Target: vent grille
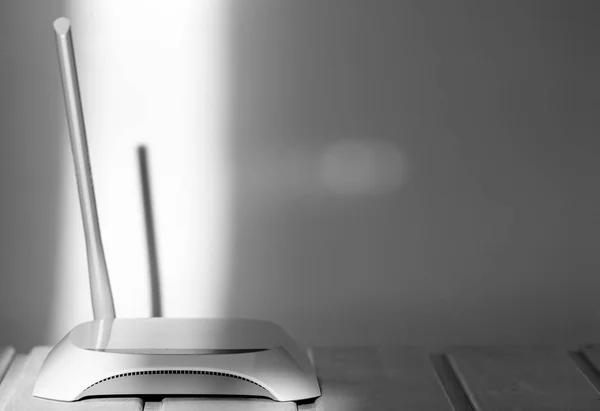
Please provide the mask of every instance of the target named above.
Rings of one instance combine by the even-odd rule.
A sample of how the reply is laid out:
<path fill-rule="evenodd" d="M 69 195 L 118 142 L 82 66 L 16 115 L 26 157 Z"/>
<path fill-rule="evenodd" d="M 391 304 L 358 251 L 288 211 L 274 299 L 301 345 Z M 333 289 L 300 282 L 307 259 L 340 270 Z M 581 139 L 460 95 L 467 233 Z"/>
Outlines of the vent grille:
<path fill-rule="evenodd" d="M 206 375 L 219 376 L 238 379 L 255 385 L 266 390 L 263 386 L 249 379 L 236 375 L 227 373 L 219 372 L 195 370 L 157 370 L 153 371 L 141 371 L 124 373 L 105 378 L 93 384 L 86 388 L 87 390 L 97 385 L 107 381 L 124 377 L 143 375 Z"/>

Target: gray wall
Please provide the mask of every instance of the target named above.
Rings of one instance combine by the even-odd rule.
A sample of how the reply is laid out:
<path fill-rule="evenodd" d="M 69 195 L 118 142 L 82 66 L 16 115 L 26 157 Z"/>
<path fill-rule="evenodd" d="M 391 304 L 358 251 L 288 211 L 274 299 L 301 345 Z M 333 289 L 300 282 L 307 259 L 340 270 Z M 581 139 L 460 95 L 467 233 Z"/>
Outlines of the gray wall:
<path fill-rule="evenodd" d="M 299 339 L 310 344 L 352 344 L 371 343 L 432 344 L 511 342 L 580 342 L 600 339 L 598 296 L 598 205 L 600 105 L 598 2 L 589 1 L 415 2 L 339 0 L 245 0 L 228 3 L 230 18 L 229 48 L 230 70 L 229 144 L 232 163 L 230 275 L 227 314 L 275 319 Z M 65 135 L 58 135 L 64 124 L 52 37 L 47 34 L 48 22 L 61 13 L 59 1 L 4 2 L 0 8 L 1 96 L 0 125 L 0 235 L 2 270 L 0 286 L 0 344 L 11 343 L 23 350 L 46 341 L 48 318 L 53 303 L 52 282 L 55 264 L 61 162 Z M 374 163 L 387 166 L 385 151 L 401 153 L 401 178 L 383 190 L 335 191 L 323 178 L 323 166 L 331 149 L 346 140 L 377 148 Z M 342 160 L 341 171 L 353 165 L 353 157 Z M 377 166 L 367 160 L 365 173 Z"/>
<path fill-rule="evenodd" d="M 57 246 L 60 188 L 59 177 L 62 141 L 65 136 L 60 134 L 64 124 L 62 106 L 54 104 L 61 98 L 54 42 L 50 22 L 63 13 L 63 3 L 57 0 L 31 1 L 33 0 L 1 2 L 0 8 L 0 344 L 11 344 L 23 350 L 44 341 L 48 331 L 53 300 L 55 267 Z"/>
<path fill-rule="evenodd" d="M 237 164 L 233 186 L 234 222 L 232 313 L 271 317 L 311 343 L 404 343 L 575 342 L 600 338 L 599 219 L 600 140 L 600 33 L 597 2 L 531 1 L 283 1 L 253 0 L 234 3 L 232 15 L 232 125 L 233 157 Z M 410 170 L 402 187 L 392 192 L 349 196 L 326 192 L 314 170 L 324 149 L 344 137 L 370 142 L 382 141 L 403 151 Z"/>

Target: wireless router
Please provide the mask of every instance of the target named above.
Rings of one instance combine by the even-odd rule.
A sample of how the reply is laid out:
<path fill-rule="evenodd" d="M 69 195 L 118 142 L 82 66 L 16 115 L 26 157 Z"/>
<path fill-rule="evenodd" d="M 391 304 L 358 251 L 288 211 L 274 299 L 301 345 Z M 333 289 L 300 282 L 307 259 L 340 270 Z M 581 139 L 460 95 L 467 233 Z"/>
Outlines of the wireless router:
<path fill-rule="evenodd" d="M 316 398 L 321 395 L 314 368 L 308 357 L 280 327 L 270 322 L 245 319 L 182 319 L 162 318 L 116 319 L 112 295 L 100 233 L 70 26 L 69 19 L 59 18 L 54 22 L 71 145 L 74 161 L 85 236 L 94 321 L 79 324 L 57 344 L 49 354 L 41 369 L 33 391 L 33 396 L 58 401 L 74 401 L 90 397 L 106 396 L 183 395 L 251 396 L 266 397 L 276 401 L 302 401 Z"/>

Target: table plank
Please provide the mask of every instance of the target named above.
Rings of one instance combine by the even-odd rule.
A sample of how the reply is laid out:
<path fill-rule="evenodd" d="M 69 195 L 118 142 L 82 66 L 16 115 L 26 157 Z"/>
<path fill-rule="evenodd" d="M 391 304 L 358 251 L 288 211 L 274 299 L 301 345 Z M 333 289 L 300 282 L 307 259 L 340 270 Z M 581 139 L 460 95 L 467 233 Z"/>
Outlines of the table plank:
<path fill-rule="evenodd" d="M 310 355 L 316 368 L 322 394 L 314 403 L 300 406 L 298 410 L 335 411 L 342 410 L 346 411 L 379 409 L 379 384 L 383 377 L 383 370 L 378 356 L 377 347 L 317 347 L 310 349 Z"/>
<path fill-rule="evenodd" d="M 584 347 L 581 351 L 581 353 L 587 362 L 593 367 L 595 375 L 588 379 L 593 379 L 592 383 L 595 383 L 597 390 L 600 390 L 600 344 L 592 344 Z"/>
<path fill-rule="evenodd" d="M 333 411 L 377 410 L 412 411 L 449 411 L 453 410 L 430 362 L 426 351 L 418 348 L 396 347 L 359 347 L 347 348 L 326 347 L 311 349 L 323 395 L 312 404 L 301 405 L 298 410 Z"/>
<path fill-rule="evenodd" d="M 452 407 L 437 376 L 426 351 L 419 348 L 380 347 L 379 352 L 386 379 L 386 395 L 389 404 L 394 404 L 394 410 L 421 411 L 452 411 Z"/>
<path fill-rule="evenodd" d="M 146 411 L 297 411 L 296 403 L 291 402 L 277 402 L 266 399 L 252 399 L 248 398 L 244 399 L 208 398 L 166 398 L 160 403 L 147 403 L 144 409 Z"/>
<path fill-rule="evenodd" d="M 15 352 L 14 347 L 0 347 L 0 383 L 7 372 L 9 366 L 14 358 Z"/>
<path fill-rule="evenodd" d="M 454 411 L 474 411 L 472 405 L 467 396 L 461 383 L 457 377 L 445 354 L 437 352 L 429 355 L 437 375 L 444 388 L 445 392 L 449 400 L 453 407 Z"/>
<path fill-rule="evenodd" d="M 507 410 L 534 411 L 577 411 L 600 410 L 600 404 L 598 394 L 579 371 L 565 349 L 559 347 L 537 346 L 535 347 L 502 347 L 454 348 L 447 350 L 449 360 L 475 409 L 479 411 L 503 411 Z"/>
<path fill-rule="evenodd" d="M 598 348 L 590 347 L 574 350 L 569 353 L 574 362 L 580 371 L 591 385 L 595 388 L 597 392 L 600 392 L 600 369 L 598 366 L 598 354 L 596 354 L 596 360 L 593 360 L 588 353 L 590 351 L 596 351 Z"/>
<path fill-rule="evenodd" d="M 45 358 L 50 350 L 50 347 L 36 347 L 27 355 L 17 355 L 0 385 L 0 411 L 76 411 L 81 410 L 90 411 L 99 410 L 122 411 L 141 411 L 143 407 L 140 399 L 132 398 L 116 399 L 91 399 L 71 403 L 45 400 L 33 397 L 32 393 L 35 380 Z"/>

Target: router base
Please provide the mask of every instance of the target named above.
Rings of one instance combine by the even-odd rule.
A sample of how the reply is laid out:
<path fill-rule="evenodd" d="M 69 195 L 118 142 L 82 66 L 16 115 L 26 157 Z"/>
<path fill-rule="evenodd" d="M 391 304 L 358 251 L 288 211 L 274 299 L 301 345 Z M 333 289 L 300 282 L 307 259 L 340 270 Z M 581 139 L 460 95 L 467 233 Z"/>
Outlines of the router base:
<path fill-rule="evenodd" d="M 314 368 L 308 357 L 280 327 L 271 322 L 240 319 L 186 319 L 148 318 L 96 320 L 78 325 L 57 344 L 45 360 L 33 391 L 33 396 L 60 401 L 74 401 L 90 397 L 105 396 L 183 395 L 188 396 L 202 396 L 206 395 L 264 397 L 277 401 L 303 401 L 313 399 L 321 395 Z"/>

